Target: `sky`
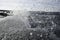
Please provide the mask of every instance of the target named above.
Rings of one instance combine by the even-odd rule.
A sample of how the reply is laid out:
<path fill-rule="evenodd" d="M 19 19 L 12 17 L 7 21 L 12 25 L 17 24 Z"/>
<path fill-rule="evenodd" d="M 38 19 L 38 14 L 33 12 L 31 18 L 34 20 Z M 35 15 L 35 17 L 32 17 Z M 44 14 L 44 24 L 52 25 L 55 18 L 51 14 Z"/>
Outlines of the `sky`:
<path fill-rule="evenodd" d="M 37 10 L 42 11 L 59 11 L 60 13 L 60 0 L 0 0 L 0 9 L 13 10 L 32 10 L 30 11 L 34 10 L 34 11 L 36 10 L 39 11 Z"/>

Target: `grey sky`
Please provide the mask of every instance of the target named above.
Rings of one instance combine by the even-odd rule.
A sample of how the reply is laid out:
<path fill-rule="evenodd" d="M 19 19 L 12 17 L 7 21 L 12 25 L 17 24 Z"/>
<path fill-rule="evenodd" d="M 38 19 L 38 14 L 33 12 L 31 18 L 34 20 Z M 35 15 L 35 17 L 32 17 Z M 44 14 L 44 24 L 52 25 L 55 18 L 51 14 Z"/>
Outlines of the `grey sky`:
<path fill-rule="evenodd" d="M 60 11 L 60 0 L 0 0 L 0 9 L 6 9 L 19 10 L 35 10 L 48 11 Z"/>

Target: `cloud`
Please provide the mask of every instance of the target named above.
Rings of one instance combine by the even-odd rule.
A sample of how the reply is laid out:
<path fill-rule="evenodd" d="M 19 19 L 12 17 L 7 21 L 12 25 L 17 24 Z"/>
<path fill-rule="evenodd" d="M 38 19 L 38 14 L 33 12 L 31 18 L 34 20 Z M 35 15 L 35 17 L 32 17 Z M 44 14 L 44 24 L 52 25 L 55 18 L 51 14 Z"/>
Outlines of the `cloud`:
<path fill-rule="evenodd" d="M 24 10 L 38 10 L 49 11 L 59 11 L 60 9 L 60 1 L 58 0 L 0 0 L 0 9 L 10 9 L 15 10 L 13 9 Z M 49 9 L 50 10 L 48 10 L 48 9 Z"/>

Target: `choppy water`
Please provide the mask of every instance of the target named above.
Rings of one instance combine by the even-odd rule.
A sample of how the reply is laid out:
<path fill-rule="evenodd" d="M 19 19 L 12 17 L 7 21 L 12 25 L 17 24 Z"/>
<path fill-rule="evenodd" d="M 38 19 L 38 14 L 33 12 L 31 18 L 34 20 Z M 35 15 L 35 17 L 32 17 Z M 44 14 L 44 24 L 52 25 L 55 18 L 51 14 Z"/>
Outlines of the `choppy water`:
<path fill-rule="evenodd" d="M 13 16 L 7 16 L 8 17 L 2 18 L 2 20 L 0 21 L 0 34 L 2 34 L 4 37 L 3 36 L 1 40 L 3 39 L 3 40 L 9 40 L 10 39 L 10 40 L 60 40 L 60 36 L 58 35 L 60 31 L 60 27 L 59 27 L 60 25 L 59 25 L 60 23 L 59 22 L 60 13 L 59 12 L 39 12 L 39 11 L 38 12 L 35 12 L 35 11 L 29 11 L 29 12 L 25 12 L 25 11 L 19 12 L 19 11 L 17 12 L 16 11 L 13 13 L 14 15 Z M 54 14 L 55 13 L 55 14 Z M 3 33 L 3 34 L 2 33 Z M 11 36 L 10 36 L 11 35 Z M 6 36 L 6 37 L 5 36 Z M 5 37 L 5 38 L 4 38 Z M 9 37 L 9 38 L 8 37 Z M 12 38 L 11 38 L 12 37 Z M 18 38 L 19 37 L 19 38 Z"/>

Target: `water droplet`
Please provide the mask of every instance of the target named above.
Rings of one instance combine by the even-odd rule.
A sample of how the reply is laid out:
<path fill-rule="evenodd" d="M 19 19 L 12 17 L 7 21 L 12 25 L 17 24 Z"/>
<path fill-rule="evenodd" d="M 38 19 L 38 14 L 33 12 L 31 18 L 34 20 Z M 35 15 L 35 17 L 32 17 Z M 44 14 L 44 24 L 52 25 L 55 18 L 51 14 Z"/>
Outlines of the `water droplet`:
<path fill-rule="evenodd" d="M 30 33 L 31 36 L 33 33 Z"/>

